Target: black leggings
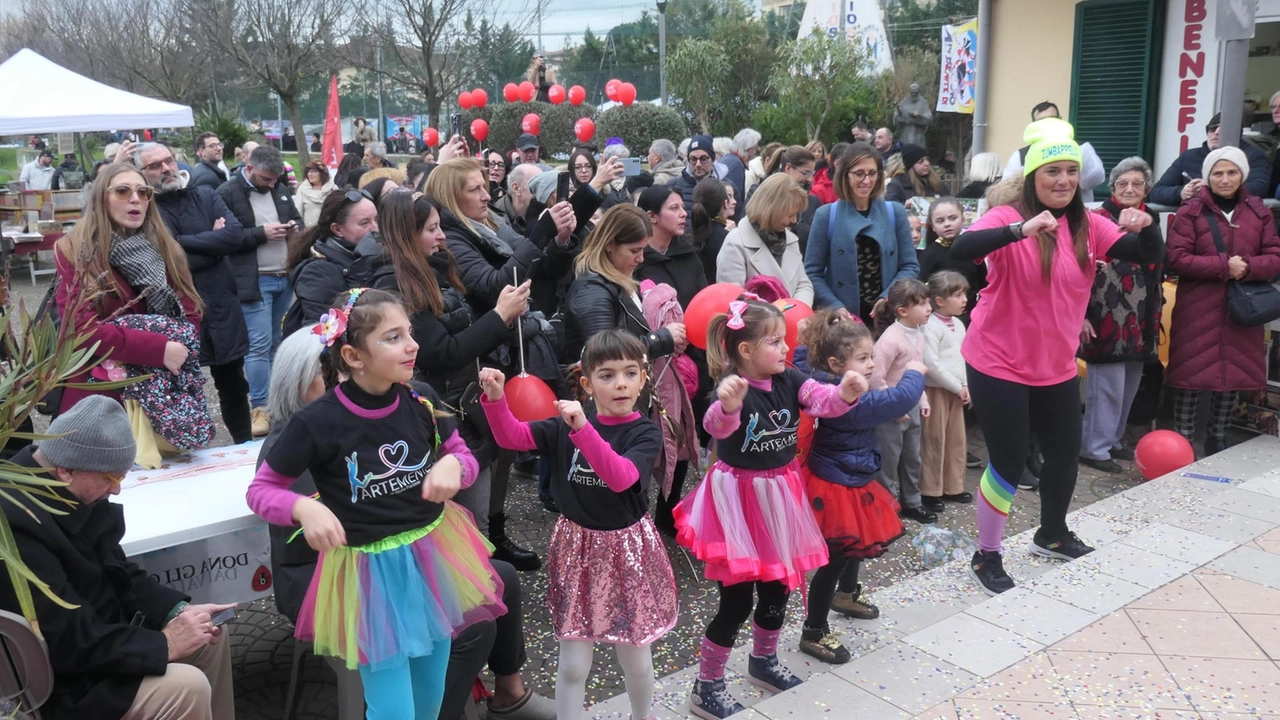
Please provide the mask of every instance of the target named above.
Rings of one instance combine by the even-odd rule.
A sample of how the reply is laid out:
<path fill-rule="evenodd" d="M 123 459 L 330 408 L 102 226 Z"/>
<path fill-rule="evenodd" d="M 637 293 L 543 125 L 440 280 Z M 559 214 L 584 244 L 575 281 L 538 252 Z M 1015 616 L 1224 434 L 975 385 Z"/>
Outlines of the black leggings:
<path fill-rule="evenodd" d="M 829 562 L 814 573 L 810 583 L 808 595 L 808 609 L 805 626 L 812 628 L 825 627 L 838 583 L 840 592 L 853 592 L 856 587 L 861 560 L 857 558 L 849 558 L 838 555 L 834 548 L 830 548 L 831 552 Z"/>
<path fill-rule="evenodd" d="M 780 630 L 784 622 L 789 593 L 780 581 L 758 581 L 727 585 L 720 583 L 720 601 L 718 610 L 707 628 L 706 637 L 720 647 L 733 647 L 738 630 L 752 614 L 753 604 L 755 608 L 754 620 L 763 630 Z M 755 596 L 758 592 L 759 602 L 755 603 Z"/>
<path fill-rule="evenodd" d="M 1050 386 L 1031 386 L 995 378 L 967 366 L 968 385 L 987 446 L 990 464 L 1009 485 L 1016 486 L 1026 466 L 1033 433 L 1038 442 L 1044 461 L 1039 490 L 1041 501 L 1041 531 L 1048 536 L 1056 536 L 1067 532 L 1066 518 L 1076 483 L 1081 445 L 1082 423 L 1078 377 Z"/>

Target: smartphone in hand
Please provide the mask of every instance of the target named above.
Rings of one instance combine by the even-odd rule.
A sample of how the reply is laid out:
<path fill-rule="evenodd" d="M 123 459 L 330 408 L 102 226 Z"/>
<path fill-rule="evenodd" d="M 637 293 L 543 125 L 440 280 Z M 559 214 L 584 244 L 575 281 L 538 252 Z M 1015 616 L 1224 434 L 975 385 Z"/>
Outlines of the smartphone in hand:
<path fill-rule="evenodd" d="M 637 157 L 631 157 L 629 158 L 620 158 L 623 166 L 623 176 L 628 177 L 635 176 L 640 174 L 642 170 L 641 165 L 641 159 Z"/>

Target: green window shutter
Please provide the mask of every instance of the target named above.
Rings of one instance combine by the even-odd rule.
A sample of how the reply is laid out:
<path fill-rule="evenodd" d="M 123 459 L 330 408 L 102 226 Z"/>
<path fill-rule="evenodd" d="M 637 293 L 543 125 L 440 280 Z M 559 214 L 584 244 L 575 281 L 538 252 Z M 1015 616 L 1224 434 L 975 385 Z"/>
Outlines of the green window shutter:
<path fill-rule="evenodd" d="M 1165 0 L 1087 0 L 1076 5 L 1070 113 L 1078 141 L 1090 141 L 1108 171 L 1121 159 L 1135 155 L 1153 160 L 1158 106 L 1157 97 L 1165 19 Z"/>

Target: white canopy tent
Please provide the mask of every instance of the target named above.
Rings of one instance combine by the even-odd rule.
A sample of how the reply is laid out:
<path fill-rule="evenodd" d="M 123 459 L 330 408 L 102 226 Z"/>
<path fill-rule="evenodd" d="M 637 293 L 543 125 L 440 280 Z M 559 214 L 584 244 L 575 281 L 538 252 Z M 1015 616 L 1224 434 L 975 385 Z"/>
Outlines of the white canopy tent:
<path fill-rule="evenodd" d="M 173 127 L 189 127 L 195 124 L 190 107 L 135 94 L 94 81 L 60 66 L 29 49 L 23 49 L 0 65 L 0 86 L 8 100 L 0 105 L 0 136 L 31 133 L 88 132 L 122 129 Z"/>

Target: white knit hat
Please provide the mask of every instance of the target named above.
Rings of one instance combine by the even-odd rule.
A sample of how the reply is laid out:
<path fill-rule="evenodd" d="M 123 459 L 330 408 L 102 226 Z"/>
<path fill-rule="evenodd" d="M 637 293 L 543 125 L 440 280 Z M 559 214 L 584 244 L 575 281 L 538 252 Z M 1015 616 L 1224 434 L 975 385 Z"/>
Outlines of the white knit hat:
<path fill-rule="evenodd" d="M 1228 146 L 1222 146 L 1207 155 L 1202 165 L 1202 173 L 1201 177 L 1207 181 L 1214 166 L 1221 160 L 1225 160 L 1237 166 L 1243 176 L 1248 176 L 1250 169 L 1248 161 L 1242 150 L 1236 147 Z"/>

